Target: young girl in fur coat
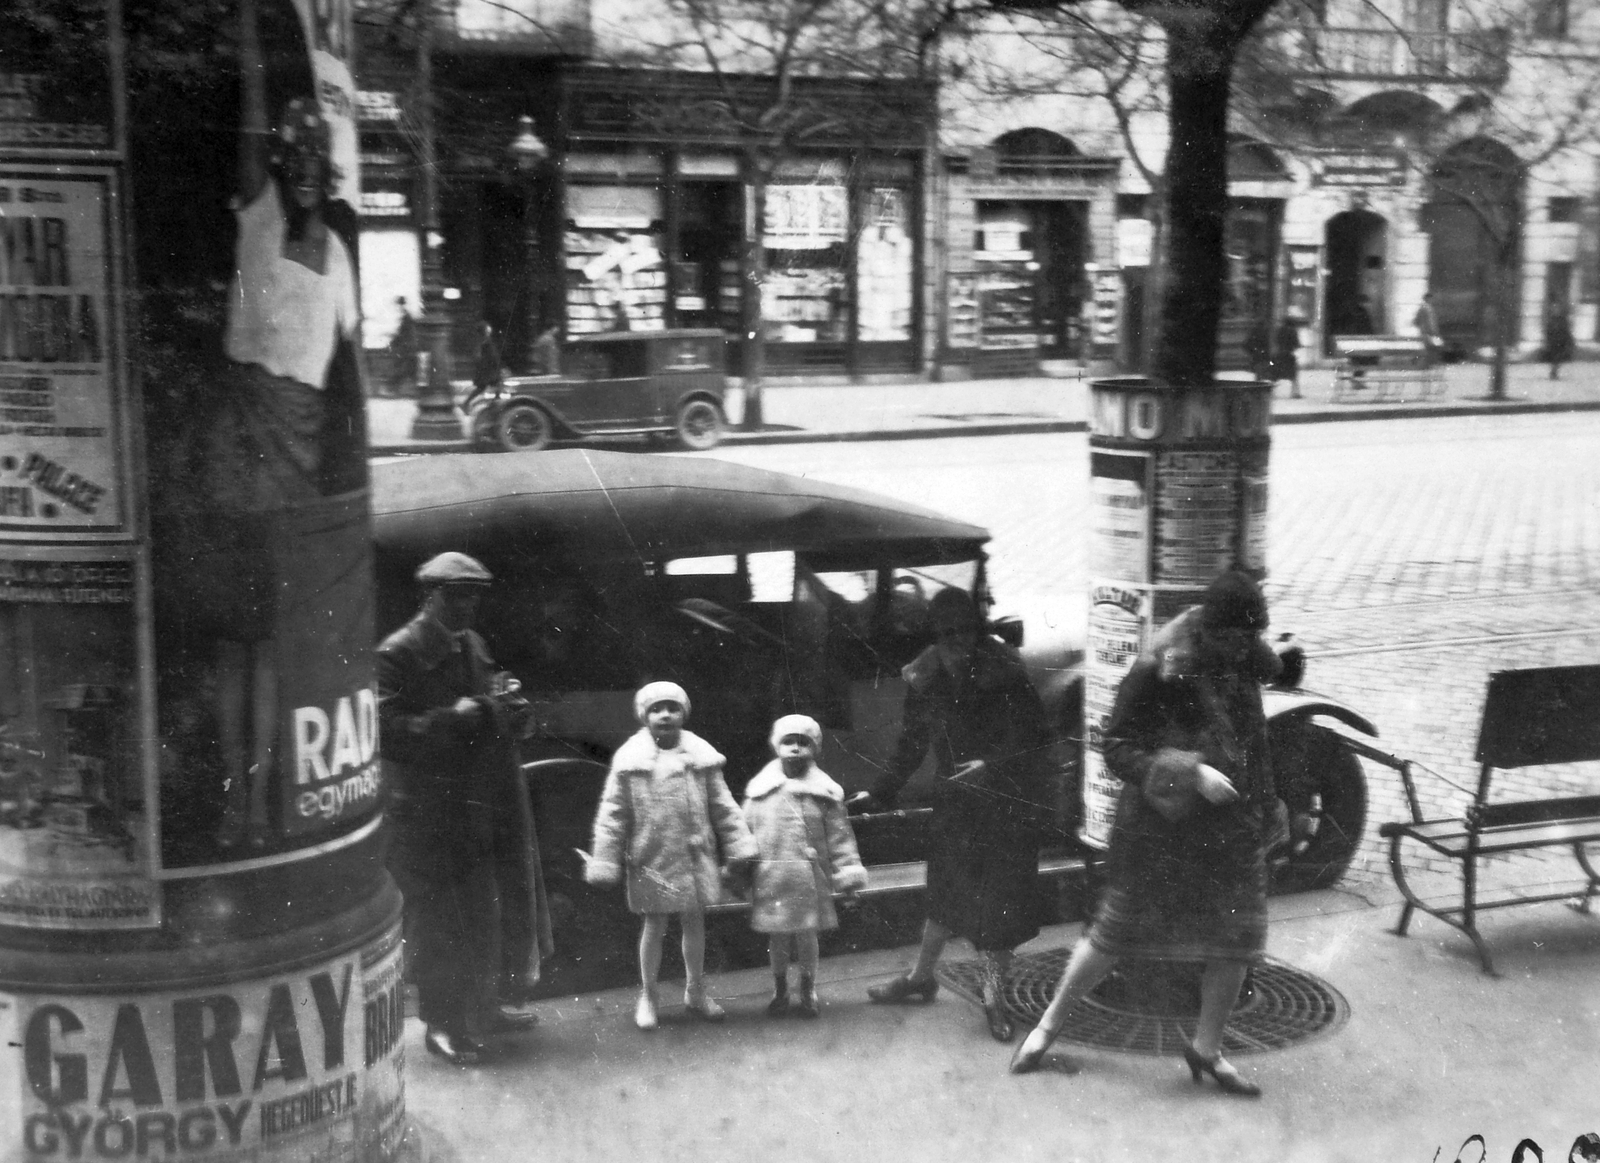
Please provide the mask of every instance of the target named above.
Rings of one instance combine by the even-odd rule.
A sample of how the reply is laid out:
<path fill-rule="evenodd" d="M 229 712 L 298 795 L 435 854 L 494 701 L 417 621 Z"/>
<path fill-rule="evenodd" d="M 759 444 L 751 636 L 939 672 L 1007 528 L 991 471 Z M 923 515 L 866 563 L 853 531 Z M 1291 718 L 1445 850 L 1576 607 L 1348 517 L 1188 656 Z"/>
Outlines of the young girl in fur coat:
<path fill-rule="evenodd" d="M 868 883 L 844 805 L 842 788 L 814 764 L 821 745 L 821 729 L 815 720 L 799 714 L 778 718 L 770 736 L 776 756 L 747 785 L 744 814 L 760 854 L 753 877 L 751 923 L 754 931 L 770 933 L 769 953 L 776 986 L 767 1013 L 780 1017 L 791 1009 L 787 977 L 792 953 L 800 962 L 799 993 L 791 1008 L 803 1018 L 820 1016 L 815 981 L 819 955 L 818 931 L 838 926 L 832 893 L 854 894 Z"/>
<path fill-rule="evenodd" d="M 633 704 L 642 727 L 615 752 L 594 825 L 593 854 L 586 860 L 585 879 L 593 885 L 613 885 L 625 879 L 628 907 L 644 917 L 639 948 L 642 989 L 635 1013 L 635 1024 L 644 1031 L 657 1028 L 657 987 L 664 937 L 670 916 L 679 917 L 686 977 L 685 1006 L 690 1014 L 711 1022 L 723 1019 L 726 1013 L 707 993 L 703 982 L 705 907 L 720 898 L 721 886 L 717 852 L 732 869 L 748 865 L 756 856 L 755 845 L 723 777 L 724 757 L 706 741 L 683 728 L 691 706 L 686 692 L 673 682 L 654 682 L 638 690 Z"/>

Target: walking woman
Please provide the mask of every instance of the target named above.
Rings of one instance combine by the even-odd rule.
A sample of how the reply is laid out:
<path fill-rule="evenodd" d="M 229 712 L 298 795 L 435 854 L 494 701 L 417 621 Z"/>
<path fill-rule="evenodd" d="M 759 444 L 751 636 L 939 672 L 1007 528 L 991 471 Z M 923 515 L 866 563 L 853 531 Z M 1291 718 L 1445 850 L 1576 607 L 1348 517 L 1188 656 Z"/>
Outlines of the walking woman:
<path fill-rule="evenodd" d="M 1228 1094 L 1260 1094 L 1221 1054 L 1223 1033 L 1249 965 L 1259 960 L 1265 943 L 1267 873 L 1262 835 L 1269 821 L 1285 827 L 1273 785 L 1259 684 L 1274 677 L 1281 663 L 1261 636 L 1269 620 L 1264 596 L 1249 575 L 1231 570 L 1211 583 L 1201 605 L 1188 609 L 1162 630 L 1124 678 L 1103 734 L 1107 768 L 1122 782 L 1110 846 L 1108 885 L 1086 936 L 1078 944 L 1044 1016 L 1012 1057 L 1011 1073 L 1034 1072 L 1071 1009 L 1125 957 L 1205 963 L 1196 1035 L 1184 1056 L 1196 1084 L 1207 1074 Z"/>
<path fill-rule="evenodd" d="M 869 1000 L 879 1004 L 928 1003 L 938 991 L 933 972 L 950 936 L 966 937 L 984 957 L 983 1000 L 989 1031 L 996 1040 L 1009 1041 L 1015 1032 L 1004 1001 L 1003 984 L 1013 948 L 1037 934 L 1037 860 L 1048 789 L 1048 731 L 1044 711 L 1015 650 L 986 633 L 977 605 L 966 591 L 949 587 L 936 593 L 928 607 L 937 640 L 902 670 L 908 686 L 901 736 L 890 764 L 869 795 L 852 797 L 851 808 L 890 807 L 931 747 L 937 770 L 927 873 L 927 913 L 917 963 L 908 974 L 868 989 Z"/>

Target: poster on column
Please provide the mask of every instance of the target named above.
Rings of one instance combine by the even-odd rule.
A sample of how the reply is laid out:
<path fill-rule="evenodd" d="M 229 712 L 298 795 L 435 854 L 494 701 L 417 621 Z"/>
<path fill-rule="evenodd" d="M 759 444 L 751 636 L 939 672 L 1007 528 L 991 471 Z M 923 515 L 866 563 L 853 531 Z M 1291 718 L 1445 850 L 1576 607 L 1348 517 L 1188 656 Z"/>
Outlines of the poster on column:
<path fill-rule="evenodd" d="M 1118 687 L 1150 637 L 1152 611 L 1149 587 L 1097 581 L 1091 585 L 1087 649 L 1092 664 L 1086 668 L 1084 694 L 1086 738 L 1084 753 L 1084 814 L 1081 837 L 1088 844 L 1104 849 L 1109 845 L 1117 798 L 1122 784 L 1107 773 L 1103 755 L 1102 732 L 1112 709 Z"/>
<path fill-rule="evenodd" d="M 359 190 L 348 4 L 340 0 L 242 0 L 208 32 L 238 45 L 238 54 L 222 54 L 207 84 L 236 96 L 237 124 L 218 124 L 215 110 L 182 100 L 183 76 L 143 76 L 131 92 L 130 186 L 141 282 L 141 355 L 152 370 L 144 386 L 144 425 L 148 446 L 158 738 L 161 758 L 161 876 L 198 876 L 231 866 L 288 863 L 356 842 L 376 828 L 381 803 L 371 651 L 373 643 L 364 392 L 361 377 L 356 235 Z"/>
<path fill-rule="evenodd" d="M 403 1130 L 403 995 L 399 926 L 355 951 L 286 973 L 136 995 L 67 992 L 0 995 L 0 1033 L 16 1051 L 0 1058 L 0 1156 L 9 1160 L 130 1158 L 347 1163 L 391 1156 Z"/>
<path fill-rule="evenodd" d="M 1229 449 L 1207 450 L 1163 450 L 1157 454 L 1154 511 L 1155 575 L 1164 586 L 1204 586 L 1235 562 L 1235 538 L 1240 510 L 1239 452 Z"/>
<path fill-rule="evenodd" d="M 139 744 L 134 610 L 136 558 L 131 546 L 0 546 L 0 925 L 51 930 L 127 929 L 158 925 L 161 900 L 152 876 L 155 823 L 145 780 L 144 750 Z"/>
<path fill-rule="evenodd" d="M 121 368 L 111 313 L 116 273 L 111 212 L 114 194 L 112 172 L 103 168 L 0 166 L 0 535 L 32 540 L 128 533 L 126 460 L 121 418 Z"/>

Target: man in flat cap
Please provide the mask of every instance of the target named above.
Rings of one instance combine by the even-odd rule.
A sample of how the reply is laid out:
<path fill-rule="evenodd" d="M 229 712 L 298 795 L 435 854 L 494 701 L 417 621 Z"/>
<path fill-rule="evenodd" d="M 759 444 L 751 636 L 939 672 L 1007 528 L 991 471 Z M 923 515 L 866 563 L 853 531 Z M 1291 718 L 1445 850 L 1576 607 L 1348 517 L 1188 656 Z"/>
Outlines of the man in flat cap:
<path fill-rule="evenodd" d="M 511 675 L 497 671 L 483 640 L 472 628 L 479 601 L 492 576 L 482 564 L 463 553 L 447 552 L 428 560 L 415 574 L 425 596 L 419 614 L 384 640 L 377 651 L 381 756 L 391 793 L 389 867 L 405 896 L 411 978 L 417 986 L 428 1051 L 462 1066 L 478 1062 L 484 1053 L 483 1036 L 525 1029 L 534 1018 L 515 1009 L 538 979 L 541 959 L 553 950 L 528 792 L 520 772 L 517 748 L 528 710 Z"/>

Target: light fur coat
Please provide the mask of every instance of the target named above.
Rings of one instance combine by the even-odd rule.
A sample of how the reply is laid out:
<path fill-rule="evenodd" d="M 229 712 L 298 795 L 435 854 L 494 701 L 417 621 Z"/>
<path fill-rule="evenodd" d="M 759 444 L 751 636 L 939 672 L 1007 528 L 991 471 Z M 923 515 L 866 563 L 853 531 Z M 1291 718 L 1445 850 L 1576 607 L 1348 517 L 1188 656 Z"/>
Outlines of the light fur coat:
<path fill-rule="evenodd" d="M 722 898 L 719 863 L 753 860 L 758 852 L 739 808 L 726 785 L 722 771 L 724 757 L 704 739 L 683 730 L 677 749 L 660 750 L 647 729 L 641 729 L 616 749 L 594 824 L 592 855 L 586 866 L 586 879 L 593 884 L 610 884 L 625 879 L 628 908 L 637 914 L 672 913 L 700 910 Z"/>
<path fill-rule="evenodd" d="M 760 854 L 753 879 L 751 925 L 758 932 L 789 932 L 806 929 L 831 929 L 838 925 L 832 894 L 858 891 L 868 883 L 844 805 L 842 787 L 814 765 L 803 777 L 788 779 L 779 760 L 773 760 L 752 778 L 745 791 L 744 814 Z"/>

